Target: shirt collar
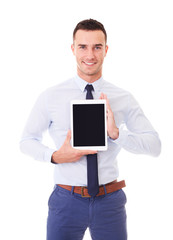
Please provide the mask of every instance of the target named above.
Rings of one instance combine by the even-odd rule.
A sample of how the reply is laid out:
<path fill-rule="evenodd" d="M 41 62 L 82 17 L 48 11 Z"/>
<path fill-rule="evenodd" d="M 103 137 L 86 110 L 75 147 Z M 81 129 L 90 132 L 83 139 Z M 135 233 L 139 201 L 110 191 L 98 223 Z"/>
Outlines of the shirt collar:
<path fill-rule="evenodd" d="M 89 83 L 81 78 L 77 75 L 76 74 L 75 81 L 76 83 L 83 93 L 85 90 L 85 88 L 87 84 L 89 84 L 91 83 Z M 92 83 L 91 84 L 93 85 L 94 91 L 98 91 L 100 88 L 103 82 L 103 77 L 100 78 L 94 82 Z"/>

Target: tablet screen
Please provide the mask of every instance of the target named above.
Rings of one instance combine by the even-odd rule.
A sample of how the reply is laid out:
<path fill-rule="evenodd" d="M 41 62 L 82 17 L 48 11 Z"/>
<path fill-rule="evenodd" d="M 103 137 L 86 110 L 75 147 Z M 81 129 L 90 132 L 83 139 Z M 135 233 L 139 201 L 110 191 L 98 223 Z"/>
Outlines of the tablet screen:
<path fill-rule="evenodd" d="M 72 105 L 72 139 L 73 147 L 81 149 L 86 149 L 106 150 L 107 145 L 106 116 L 105 117 L 106 111 L 106 102 L 102 100 L 82 100 L 84 101 L 73 102 Z"/>

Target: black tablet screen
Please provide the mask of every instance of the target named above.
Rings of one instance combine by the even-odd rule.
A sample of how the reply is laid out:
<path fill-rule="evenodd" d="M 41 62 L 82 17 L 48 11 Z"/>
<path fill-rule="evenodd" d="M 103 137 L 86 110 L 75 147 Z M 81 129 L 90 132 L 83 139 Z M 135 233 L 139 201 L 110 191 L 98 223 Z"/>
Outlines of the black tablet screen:
<path fill-rule="evenodd" d="M 75 147 L 90 146 L 105 146 L 105 115 L 104 109 L 105 105 L 103 104 L 74 104 L 73 107 L 73 139 L 74 145 Z"/>

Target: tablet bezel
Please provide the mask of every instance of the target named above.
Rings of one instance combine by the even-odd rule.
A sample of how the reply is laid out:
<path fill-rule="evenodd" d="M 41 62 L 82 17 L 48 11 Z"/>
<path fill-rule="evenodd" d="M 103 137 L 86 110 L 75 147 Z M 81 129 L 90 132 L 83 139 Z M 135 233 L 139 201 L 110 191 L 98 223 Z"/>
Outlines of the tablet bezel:
<path fill-rule="evenodd" d="M 74 149 L 87 150 L 91 150 L 106 151 L 107 149 L 107 124 L 106 107 L 106 100 L 104 99 L 98 99 L 100 100 L 92 99 L 89 99 L 85 100 L 72 100 L 71 103 L 71 144 Z M 103 146 L 74 146 L 74 137 L 73 120 L 73 105 L 77 105 L 84 104 L 104 104 L 104 114 L 105 130 L 105 145 Z"/>

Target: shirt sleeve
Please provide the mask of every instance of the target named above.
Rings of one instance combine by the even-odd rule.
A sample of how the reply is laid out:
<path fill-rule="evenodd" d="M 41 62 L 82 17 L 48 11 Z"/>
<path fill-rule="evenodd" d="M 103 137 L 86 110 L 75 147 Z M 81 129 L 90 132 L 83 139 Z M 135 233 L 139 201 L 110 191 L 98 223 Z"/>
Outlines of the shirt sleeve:
<path fill-rule="evenodd" d="M 20 143 L 20 148 L 23 153 L 28 155 L 34 158 L 34 159 L 46 162 L 51 162 L 51 158 L 52 154 L 57 150 L 53 149 L 52 149 L 42 144 L 43 133 L 48 129 L 51 123 L 51 122 L 47 108 L 46 103 L 46 92 L 45 92 L 40 95 L 35 104 L 30 114 L 23 132 L 22 137 Z"/>
<path fill-rule="evenodd" d="M 113 141 L 121 147 L 130 152 L 137 154 L 145 154 L 153 156 L 157 156 L 160 154 L 161 150 L 161 143 L 158 134 L 154 129 L 148 119 L 147 119 L 139 105 L 132 95 L 129 96 L 128 107 L 128 111 L 127 111 L 125 120 L 126 130 L 122 128 L 119 129 L 119 138 L 115 140 L 110 140 Z"/>

